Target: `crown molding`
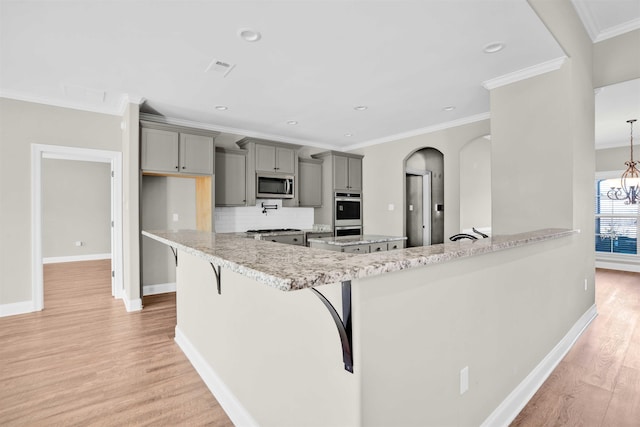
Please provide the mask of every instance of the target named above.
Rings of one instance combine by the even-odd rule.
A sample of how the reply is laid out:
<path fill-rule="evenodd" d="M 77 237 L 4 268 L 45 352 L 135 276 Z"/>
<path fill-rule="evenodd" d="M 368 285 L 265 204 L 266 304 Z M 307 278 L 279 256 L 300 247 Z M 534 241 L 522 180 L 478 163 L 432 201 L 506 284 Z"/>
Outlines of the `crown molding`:
<path fill-rule="evenodd" d="M 492 90 L 499 87 L 530 78 L 560 69 L 568 57 L 564 56 L 520 70 L 495 78 L 483 82 L 482 86 L 488 90 Z"/>
<path fill-rule="evenodd" d="M 413 130 L 406 132 L 396 134 L 343 147 L 339 147 L 338 150 L 343 151 L 348 151 L 367 147 L 384 143 L 396 141 L 402 139 L 435 132 L 468 124 L 490 119 L 490 113 L 487 112 L 476 115 L 466 117 L 452 121 Z"/>
<path fill-rule="evenodd" d="M 571 0 L 577 13 L 593 43 L 600 42 L 640 28 L 640 17 L 609 28 L 601 29 L 597 23 L 598 21 L 589 7 L 586 2 L 578 0 Z"/>
<path fill-rule="evenodd" d="M 111 106 L 93 106 L 52 97 L 35 96 L 17 92 L 4 90 L 6 91 L 0 91 L 0 97 L 9 99 L 58 107 L 90 112 L 117 116 L 121 117 L 124 113 L 126 106 L 131 103 L 140 105 L 144 102 L 144 98 L 140 97 L 131 96 L 127 94 L 121 95 L 117 107 Z"/>
<path fill-rule="evenodd" d="M 595 43 L 603 41 L 626 33 L 640 29 L 640 18 L 637 18 L 607 29 L 603 30 L 596 35 L 595 39 L 592 39 Z"/>
<path fill-rule="evenodd" d="M 571 0 L 571 4 L 572 3 L 590 38 L 594 43 L 600 31 L 596 22 L 595 18 L 592 13 L 590 8 L 585 4 L 587 3 L 577 0 Z"/>
<path fill-rule="evenodd" d="M 146 113 L 140 113 L 140 120 L 146 120 L 169 125 L 196 128 L 200 129 L 232 134 L 239 135 L 246 137 L 261 139 L 298 145 L 304 145 L 324 149 L 343 150 L 343 148 L 332 145 L 324 144 L 319 143 L 302 139 L 284 137 L 279 135 L 257 132 L 253 130 L 237 128 L 225 126 L 215 125 L 208 123 L 175 118 Z"/>

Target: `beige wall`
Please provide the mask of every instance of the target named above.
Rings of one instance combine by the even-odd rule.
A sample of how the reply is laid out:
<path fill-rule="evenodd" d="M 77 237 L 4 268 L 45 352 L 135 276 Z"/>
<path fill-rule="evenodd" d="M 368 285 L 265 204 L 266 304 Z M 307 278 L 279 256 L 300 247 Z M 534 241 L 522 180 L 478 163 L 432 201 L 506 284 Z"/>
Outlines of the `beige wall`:
<path fill-rule="evenodd" d="M 479 138 L 465 145 L 460 152 L 460 230 L 468 230 L 473 227 L 478 228 L 491 227 L 491 141 L 485 138 Z"/>
<path fill-rule="evenodd" d="M 589 282 L 590 292 L 583 291 L 583 278 L 578 278 L 567 266 L 567 261 L 579 262 L 573 251 L 580 237 L 573 236 L 519 248 L 354 281 L 356 300 L 353 323 L 358 325 L 358 346 L 354 350 L 357 359 L 354 367 L 361 375 L 362 425 L 367 427 L 406 426 L 479 426 L 546 356 L 593 303 L 593 280 Z M 459 388 L 460 370 L 469 367 L 469 390 L 461 396 Z"/>
<path fill-rule="evenodd" d="M 186 178 L 151 176 L 143 176 L 141 189 L 141 230 L 196 229 L 196 189 L 195 178 Z M 149 285 L 175 283 L 175 259 L 169 247 L 152 239 L 142 238 L 142 279 L 143 285 Z M 178 214 L 178 220 L 174 221 L 173 214 Z"/>
<path fill-rule="evenodd" d="M 111 252 L 111 179 L 110 175 L 111 167 L 109 163 L 52 159 L 43 159 L 42 164 L 42 257 L 60 257 L 93 254 L 107 254 Z M 75 241 L 81 241 L 84 245 L 76 246 Z"/>
<path fill-rule="evenodd" d="M 30 151 L 32 143 L 120 151 L 122 140 L 120 127 L 121 117 L 0 98 L 0 304 L 6 304 L 30 301 L 32 284 L 31 263 L 31 190 Z"/>
<path fill-rule="evenodd" d="M 601 87 L 634 79 L 640 78 L 640 54 L 637 53 L 640 48 L 640 29 L 626 33 L 616 37 L 593 44 L 594 64 L 594 72 L 593 77 L 594 83 L 594 87 Z"/>
<path fill-rule="evenodd" d="M 366 234 L 405 235 L 404 222 L 404 191 L 405 180 L 404 163 L 406 158 L 421 148 L 434 147 L 444 154 L 444 211 L 445 215 L 444 232 L 445 240 L 450 236 L 460 231 L 459 197 L 459 151 L 467 143 L 489 133 L 489 120 L 483 120 L 478 122 L 387 143 L 367 147 L 359 151 L 365 156 L 363 160 L 363 217 Z M 392 212 L 388 210 L 388 204 L 393 204 L 395 208 Z"/>
<path fill-rule="evenodd" d="M 622 171 L 626 169 L 625 162 L 628 161 L 630 155 L 630 151 L 629 147 L 616 147 L 614 148 L 604 149 L 596 151 L 596 171 Z M 636 157 L 634 149 L 634 158 Z"/>

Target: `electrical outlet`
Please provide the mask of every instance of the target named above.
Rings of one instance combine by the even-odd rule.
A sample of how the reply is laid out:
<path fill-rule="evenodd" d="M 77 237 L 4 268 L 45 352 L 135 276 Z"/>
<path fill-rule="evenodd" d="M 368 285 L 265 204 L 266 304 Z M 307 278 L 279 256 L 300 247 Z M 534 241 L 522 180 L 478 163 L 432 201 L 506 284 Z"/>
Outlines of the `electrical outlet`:
<path fill-rule="evenodd" d="M 75 246 L 79 247 L 83 246 L 83 242 L 81 241 L 76 241 L 75 244 Z"/>
<path fill-rule="evenodd" d="M 174 222 L 178 222 L 179 220 L 179 215 L 177 213 L 173 213 L 172 217 L 173 221 Z"/>
<path fill-rule="evenodd" d="M 469 370 L 468 366 L 465 366 L 460 372 L 460 393 L 461 395 L 465 393 L 469 388 Z"/>

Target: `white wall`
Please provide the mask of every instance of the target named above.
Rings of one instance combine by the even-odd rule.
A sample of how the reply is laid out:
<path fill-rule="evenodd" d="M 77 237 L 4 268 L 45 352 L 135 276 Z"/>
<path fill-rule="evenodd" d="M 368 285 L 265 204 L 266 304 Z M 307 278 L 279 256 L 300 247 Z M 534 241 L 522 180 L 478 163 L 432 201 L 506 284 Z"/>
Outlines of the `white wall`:
<path fill-rule="evenodd" d="M 31 205 L 31 188 L 30 152 L 32 143 L 121 151 L 122 133 L 120 127 L 121 117 L 0 98 L 0 242 L 0 304 L 20 303 L 32 300 L 32 290 Z"/>
<path fill-rule="evenodd" d="M 42 251 L 43 257 L 66 257 L 93 254 L 109 254 L 111 250 L 111 189 L 110 164 L 106 163 L 52 159 L 43 159 L 42 164 Z M 83 246 L 76 246 L 75 241 L 81 241 Z"/>
<path fill-rule="evenodd" d="M 314 222 L 314 208 L 294 208 L 282 207 L 282 200 L 278 199 L 258 199 L 255 206 L 245 207 L 216 207 L 215 212 L 215 229 L 217 233 L 238 232 L 243 232 L 252 229 L 288 228 L 307 229 L 311 229 Z M 272 210 L 268 210 L 266 214 L 263 213 L 262 203 L 269 205 L 277 205 L 278 209 Z"/>

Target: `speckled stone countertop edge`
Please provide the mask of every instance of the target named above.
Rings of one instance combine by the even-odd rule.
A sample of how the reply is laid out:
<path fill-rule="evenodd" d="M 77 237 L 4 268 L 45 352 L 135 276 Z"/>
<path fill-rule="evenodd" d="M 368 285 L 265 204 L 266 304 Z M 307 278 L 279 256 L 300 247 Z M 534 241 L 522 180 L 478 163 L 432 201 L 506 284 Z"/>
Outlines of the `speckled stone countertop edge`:
<path fill-rule="evenodd" d="M 247 241 L 232 233 L 217 234 L 192 230 L 174 231 L 142 231 L 143 235 L 167 245 L 184 251 L 211 263 L 251 278 L 259 282 L 282 291 L 291 291 L 349 280 L 364 278 L 407 269 L 442 263 L 452 260 L 485 254 L 568 236 L 579 232 L 579 230 L 561 229 L 544 229 L 530 232 L 470 241 L 449 242 L 442 244 L 366 254 L 349 254 L 248 239 L 251 243 L 249 247 L 242 248 L 240 259 L 234 261 L 226 258 L 233 258 L 232 248 L 237 241 Z M 216 239 L 220 241 L 222 256 L 216 254 Z M 266 252 L 266 257 L 273 253 L 274 260 L 264 260 Z M 279 245 L 277 246 L 250 246 L 252 245 Z"/>

